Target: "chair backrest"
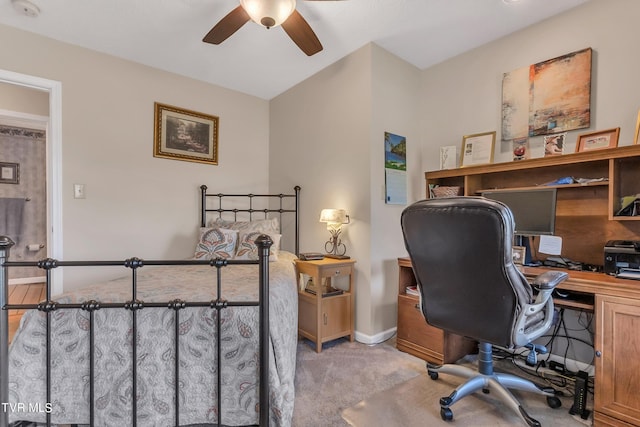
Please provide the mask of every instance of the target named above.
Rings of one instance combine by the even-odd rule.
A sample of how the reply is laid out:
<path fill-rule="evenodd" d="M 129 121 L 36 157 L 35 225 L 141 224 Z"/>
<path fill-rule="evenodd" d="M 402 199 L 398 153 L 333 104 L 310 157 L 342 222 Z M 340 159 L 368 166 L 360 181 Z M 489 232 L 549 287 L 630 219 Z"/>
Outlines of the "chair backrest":
<path fill-rule="evenodd" d="M 408 206 L 402 213 L 401 222 L 406 248 L 411 258 L 414 272 L 421 294 L 422 311 L 429 324 L 450 332 L 478 340 L 508 347 L 512 347 L 512 331 L 522 306 L 532 301 L 532 289 L 513 262 L 512 247 L 514 225 L 512 212 L 500 202 L 480 197 L 448 197 L 420 201 Z"/>

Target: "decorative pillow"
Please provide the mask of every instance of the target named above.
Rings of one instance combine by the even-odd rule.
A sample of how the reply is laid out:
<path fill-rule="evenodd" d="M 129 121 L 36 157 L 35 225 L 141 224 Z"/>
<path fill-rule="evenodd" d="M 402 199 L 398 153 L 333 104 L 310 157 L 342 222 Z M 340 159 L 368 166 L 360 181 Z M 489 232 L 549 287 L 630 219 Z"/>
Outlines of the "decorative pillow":
<path fill-rule="evenodd" d="M 229 221 L 219 218 L 217 218 L 209 224 L 210 227 L 214 227 L 240 231 L 241 232 L 245 232 L 260 231 L 270 235 L 280 233 L 279 222 L 278 217 L 273 217 L 275 218 L 249 221 Z"/>
<path fill-rule="evenodd" d="M 241 260 L 258 260 L 258 248 L 255 241 L 261 234 L 268 234 L 271 238 L 273 242 L 269 254 L 269 261 L 277 261 L 281 237 L 281 234 L 271 233 L 267 233 L 260 231 L 252 231 L 248 232 L 241 232 L 236 252 L 234 259 Z"/>
<path fill-rule="evenodd" d="M 238 237 L 238 231 L 220 228 L 200 228 L 200 238 L 195 250 L 195 258 L 200 259 L 204 258 L 209 259 L 217 258 L 232 259 L 235 254 Z"/>

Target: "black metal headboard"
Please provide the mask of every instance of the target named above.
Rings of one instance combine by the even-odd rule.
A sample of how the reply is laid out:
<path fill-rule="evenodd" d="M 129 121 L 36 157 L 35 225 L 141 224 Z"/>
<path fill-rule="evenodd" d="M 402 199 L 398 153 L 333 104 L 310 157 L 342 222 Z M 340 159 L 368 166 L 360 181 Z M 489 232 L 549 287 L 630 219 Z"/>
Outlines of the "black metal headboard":
<path fill-rule="evenodd" d="M 268 218 L 268 213 L 275 213 L 279 214 L 279 219 L 280 227 L 282 227 L 283 214 L 294 213 L 295 221 L 295 254 L 299 256 L 299 199 L 301 186 L 294 186 L 294 194 L 239 194 L 207 193 L 207 185 L 201 185 L 201 227 L 206 227 L 207 221 L 207 214 L 211 212 L 216 212 L 221 219 L 224 213 L 228 213 L 233 216 L 233 221 L 238 220 L 238 214 L 248 214 L 248 220 L 255 219 L 253 214 L 261 214 L 263 218 Z M 223 200 L 226 198 L 228 200 L 233 198 L 233 207 L 223 207 Z M 271 202 L 275 200 L 278 202 L 278 208 L 272 207 Z M 293 203 L 285 203 L 289 199 L 293 199 Z M 267 205 L 261 208 L 262 204 Z M 287 207 L 292 204 L 294 207 Z"/>

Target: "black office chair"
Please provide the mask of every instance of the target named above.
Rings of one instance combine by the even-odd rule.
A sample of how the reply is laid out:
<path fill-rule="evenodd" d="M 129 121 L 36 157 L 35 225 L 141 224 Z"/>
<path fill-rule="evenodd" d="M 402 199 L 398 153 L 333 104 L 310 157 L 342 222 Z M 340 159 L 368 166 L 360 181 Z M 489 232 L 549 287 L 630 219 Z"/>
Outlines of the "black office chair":
<path fill-rule="evenodd" d="M 554 313 L 551 295 L 556 285 L 568 277 L 567 273 L 554 271 L 542 274 L 535 279 L 534 286 L 538 292 L 535 297 L 531 286 L 513 263 L 512 246 L 514 225 L 512 212 L 500 202 L 480 197 L 450 197 L 419 201 L 407 207 L 402 213 L 401 222 L 406 248 L 410 256 L 421 297 L 421 309 L 428 323 L 443 330 L 477 340 L 479 344 L 478 371 L 460 365 L 450 364 L 439 366 L 427 364 L 428 374 L 435 380 L 440 372 L 468 379 L 448 396 L 440 399 L 441 416 L 446 422 L 454 419 L 450 406 L 465 396 L 480 390 L 486 393 L 493 391 L 530 426 L 539 426 L 540 422 L 530 417 L 508 389 L 517 389 L 536 393 L 546 396 L 548 405 L 554 409 L 561 405 L 552 388 L 543 388 L 526 379 L 513 375 L 493 372 L 492 345 L 510 348 L 523 347 L 544 334 L 552 324 Z"/>

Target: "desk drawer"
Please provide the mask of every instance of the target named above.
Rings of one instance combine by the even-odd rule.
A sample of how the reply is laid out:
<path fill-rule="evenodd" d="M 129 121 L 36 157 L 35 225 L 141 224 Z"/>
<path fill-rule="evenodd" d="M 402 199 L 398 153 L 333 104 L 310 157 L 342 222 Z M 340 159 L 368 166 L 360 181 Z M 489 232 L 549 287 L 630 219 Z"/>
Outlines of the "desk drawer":
<path fill-rule="evenodd" d="M 398 301 L 398 314 L 397 339 L 407 341 L 443 356 L 444 348 L 444 333 L 442 330 L 429 325 L 424 318 L 419 307 L 419 299 L 399 294 Z"/>

